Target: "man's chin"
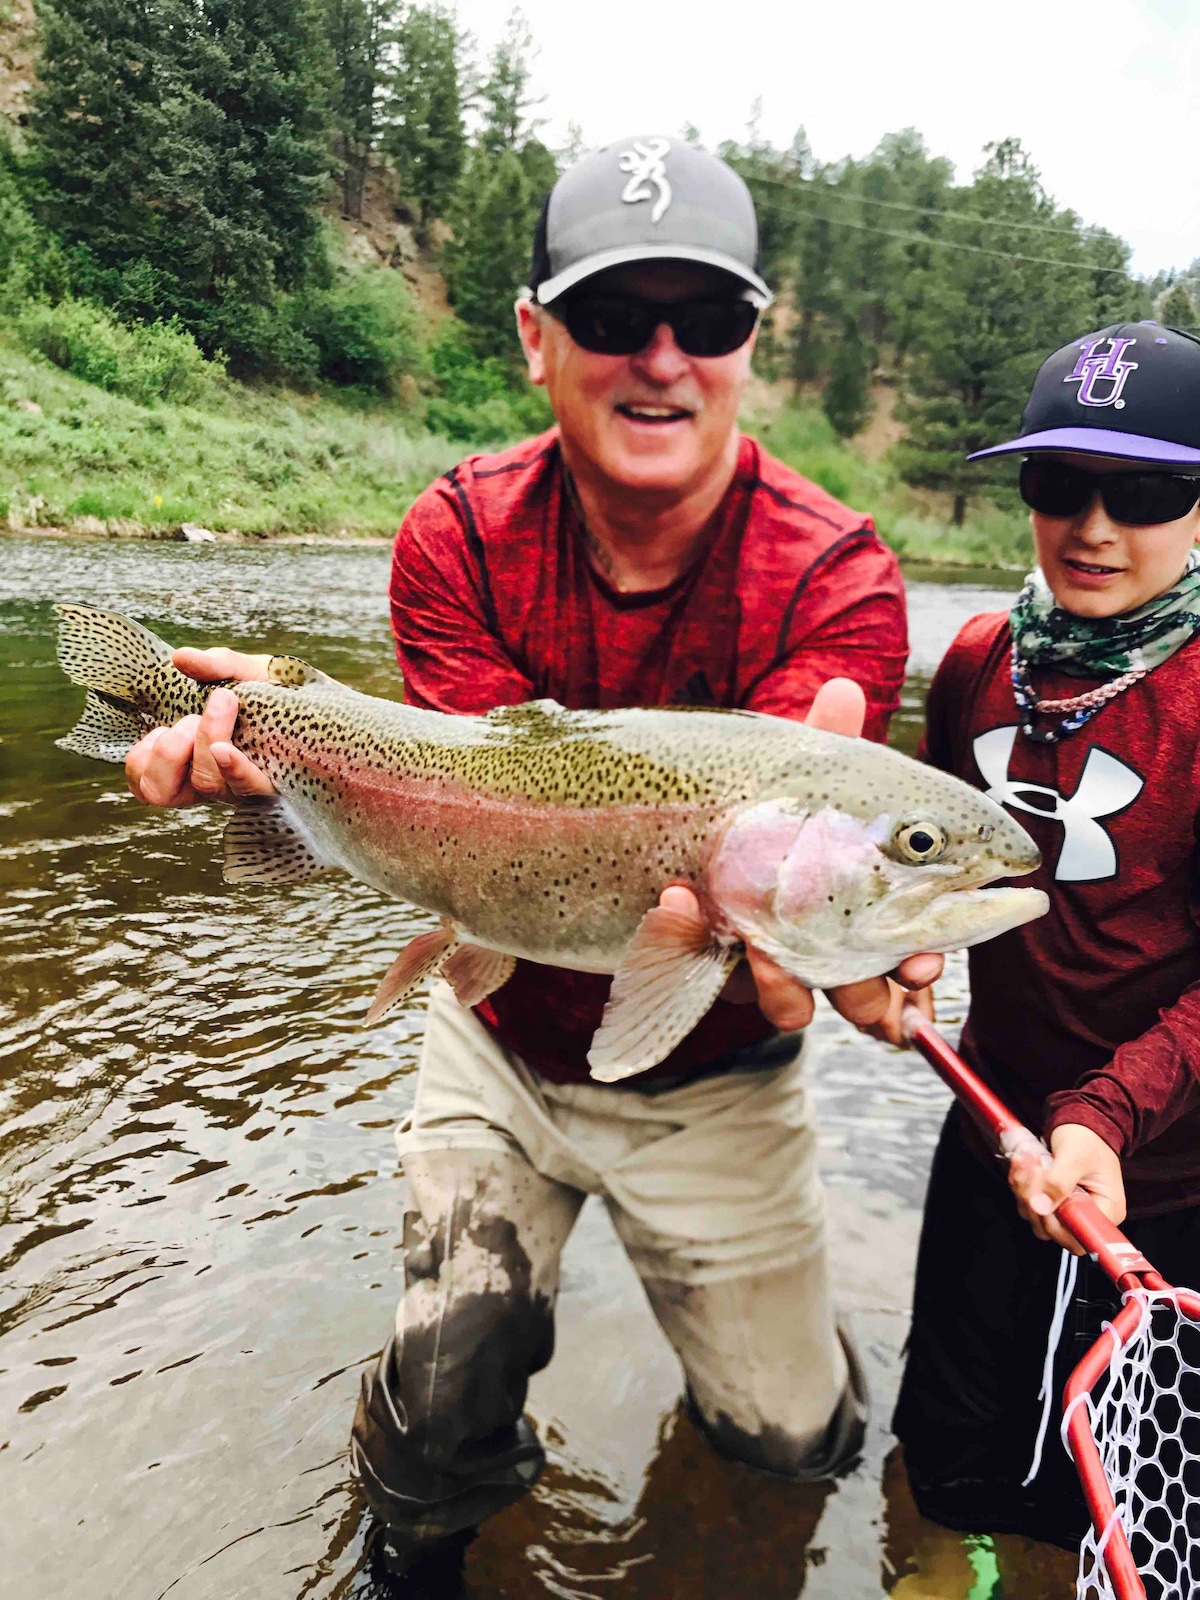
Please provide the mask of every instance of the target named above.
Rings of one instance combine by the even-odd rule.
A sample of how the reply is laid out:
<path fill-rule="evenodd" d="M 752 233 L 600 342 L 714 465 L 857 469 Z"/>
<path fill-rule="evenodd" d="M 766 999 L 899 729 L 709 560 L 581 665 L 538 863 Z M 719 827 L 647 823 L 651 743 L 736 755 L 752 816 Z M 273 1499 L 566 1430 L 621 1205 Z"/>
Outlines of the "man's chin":
<path fill-rule="evenodd" d="M 621 448 L 606 452 L 605 471 L 610 480 L 632 490 L 664 493 L 683 488 L 693 482 L 700 464 L 693 440 L 676 437 L 630 442 Z"/>

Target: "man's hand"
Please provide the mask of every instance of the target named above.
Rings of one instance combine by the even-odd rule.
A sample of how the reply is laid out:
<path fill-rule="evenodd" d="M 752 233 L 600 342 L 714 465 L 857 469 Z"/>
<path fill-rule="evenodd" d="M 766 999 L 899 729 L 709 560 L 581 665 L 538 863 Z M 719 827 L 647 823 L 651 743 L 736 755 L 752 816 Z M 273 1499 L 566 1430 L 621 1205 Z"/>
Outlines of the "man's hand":
<path fill-rule="evenodd" d="M 941 974 L 944 962 L 940 955 L 924 954 L 908 957 L 893 972 L 894 985 L 883 976 L 829 990 L 829 998 L 840 1014 L 860 1028 L 898 1044 L 903 1042 L 899 1032 L 899 1014 L 905 991 L 925 991 Z M 763 953 L 749 946 L 746 953 L 748 971 L 739 965 L 726 984 L 722 996 L 738 1004 L 756 999 L 766 1018 L 782 1031 L 794 1031 L 809 1025 L 815 1012 L 812 993 Z M 860 686 L 848 678 L 835 678 L 821 686 L 805 719 L 806 725 L 854 737 L 861 736 L 865 713 L 865 697 Z M 664 890 L 659 902 L 702 922 L 698 899 L 687 886 L 673 885 Z M 930 996 L 918 1004 L 932 1016 L 932 1000 Z"/>
<path fill-rule="evenodd" d="M 152 730 L 128 753 L 125 769 L 130 791 L 141 803 L 180 808 L 210 801 L 236 802 L 239 798 L 272 794 L 275 790 L 266 775 L 230 742 L 239 707 L 236 697 L 226 688 L 212 691 L 202 716 L 188 716 L 171 727 Z M 270 656 L 252 656 L 226 649 L 204 651 L 187 648 L 173 652 L 174 666 L 202 683 L 215 680 L 266 681 Z"/>
<path fill-rule="evenodd" d="M 1032 1144 L 1016 1151 L 1009 1165 L 1009 1184 L 1016 1196 L 1021 1217 L 1030 1222 L 1037 1237 L 1052 1241 L 1079 1255 L 1085 1252 L 1053 1214 L 1078 1187 L 1091 1197 L 1107 1218 L 1119 1225 L 1126 1215 L 1126 1202 L 1119 1155 L 1100 1136 L 1083 1125 L 1065 1123 L 1056 1128 L 1050 1138 L 1051 1161 L 1046 1162 L 1044 1152 Z"/>
<path fill-rule="evenodd" d="M 902 1028 L 903 1011 L 908 1007 L 915 1007 L 923 1017 L 932 1022 L 935 1018 L 934 992 L 932 987 L 907 988 L 889 978 L 889 1005 L 886 1013 L 878 1022 L 861 1025 L 861 1030 L 873 1037 L 898 1047 L 907 1048 L 908 1042 Z"/>

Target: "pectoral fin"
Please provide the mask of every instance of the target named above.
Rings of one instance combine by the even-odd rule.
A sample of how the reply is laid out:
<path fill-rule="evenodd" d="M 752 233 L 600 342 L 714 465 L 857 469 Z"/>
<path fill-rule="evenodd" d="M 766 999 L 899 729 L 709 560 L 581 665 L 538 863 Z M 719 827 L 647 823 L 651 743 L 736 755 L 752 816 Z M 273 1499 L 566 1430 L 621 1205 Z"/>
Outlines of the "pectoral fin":
<path fill-rule="evenodd" d="M 739 947 L 718 945 L 704 925 L 671 909 L 657 907 L 646 914 L 613 981 L 611 994 L 588 1055 L 592 1078 L 612 1083 L 656 1065 L 691 1031 L 708 1010 L 740 956 Z"/>
<path fill-rule="evenodd" d="M 386 973 L 364 1019 L 364 1026 L 372 1026 L 409 995 L 455 951 L 458 942 L 451 926 L 445 922 L 441 927 L 417 936 L 401 952 Z"/>
<path fill-rule="evenodd" d="M 222 839 L 224 855 L 224 877 L 227 882 L 250 882 L 262 884 L 279 884 L 300 881 L 329 868 L 330 863 L 321 858 L 289 807 L 282 799 L 268 799 L 242 802 L 226 826 Z"/>
<path fill-rule="evenodd" d="M 508 980 L 515 968 L 515 958 L 478 945 L 464 944 L 442 963 L 441 975 L 449 981 L 460 1004 L 468 1008 L 476 1005 Z"/>

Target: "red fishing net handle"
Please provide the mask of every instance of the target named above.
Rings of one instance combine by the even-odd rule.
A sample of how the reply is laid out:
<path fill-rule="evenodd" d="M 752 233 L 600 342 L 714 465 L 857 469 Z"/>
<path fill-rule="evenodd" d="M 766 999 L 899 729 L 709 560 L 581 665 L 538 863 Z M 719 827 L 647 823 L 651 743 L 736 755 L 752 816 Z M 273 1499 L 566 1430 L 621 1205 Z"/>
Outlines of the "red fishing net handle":
<path fill-rule="evenodd" d="M 1115 1352 L 1122 1349 L 1139 1325 L 1144 1311 L 1137 1299 L 1127 1298 L 1119 1313 L 1072 1373 L 1064 1392 L 1066 1433 L 1116 1600 L 1146 1600 L 1146 1591 L 1135 1565 L 1089 1421 L 1085 1399 L 1110 1368 Z M 933 1066 L 999 1154 L 1009 1157 L 1023 1144 L 1041 1142 L 1009 1110 L 915 1007 L 906 1007 L 903 1022 L 905 1036 Z M 1125 1296 L 1138 1289 L 1161 1291 L 1170 1288 L 1147 1259 L 1080 1189 L 1058 1207 L 1056 1216 Z M 1200 1297 L 1185 1289 L 1175 1292 L 1181 1312 L 1200 1320 Z"/>

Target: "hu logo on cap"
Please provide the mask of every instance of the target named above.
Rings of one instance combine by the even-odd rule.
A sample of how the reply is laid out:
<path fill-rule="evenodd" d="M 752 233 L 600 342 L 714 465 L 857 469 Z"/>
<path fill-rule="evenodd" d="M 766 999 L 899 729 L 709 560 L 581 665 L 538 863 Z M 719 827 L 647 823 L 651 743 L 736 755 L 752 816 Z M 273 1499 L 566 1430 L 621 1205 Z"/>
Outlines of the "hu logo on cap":
<path fill-rule="evenodd" d="M 621 194 L 622 202 L 633 203 L 654 198 L 650 221 L 657 224 L 671 203 L 672 191 L 666 172 L 663 159 L 671 148 L 670 140 L 663 138 L 654 138 L 644 141 L 638 141 L 629 149 L 620 154 L 619 169 L 630 176 Z M 651 184 L 656 185 L 657 195 L 655 199 Z"/>
<path fill-rule="evenodd" d="M 1067 383 L 1078 382 L 1080 386 L 1077 397 L 1080 404 L 1093 407 L 1113 406 L 1118 409 L 1123 408 L 1122 391 L 1129 374 L 1138 368 L 1138 362 L 1123 360 L 1123 352 L 1138 341 L 1134 338 L 1105 338 L 1100 336 L 1080 345 L 1081 354 L 1074 369 L 1063 381 Z M 1098 354 L 1099 347 L 1106 342 L 1110 345 L 1107 353 Z"/>
<path fill-rule="evenodd" d="M 1057 822 L 1064 828 L 1064 839 L 1054 874 L 1056 882 L 1096 882 L 1116 876 L 1118 865 L 1116 847 L 1099 819 L 1124 810 L 1137 798 L 1145 783 L 1140 774 L 1104 750 L 1094 746 L 1088 752 L 1075 792 L 1068 798 L 1051 788 L 1009 777 L 1009 766 L 1017 732 L 1015 724 L 995 728 L 976 737 L 972 744 L 976 763 L 987 785 L 986 796 L 1007 807 Z"/>

